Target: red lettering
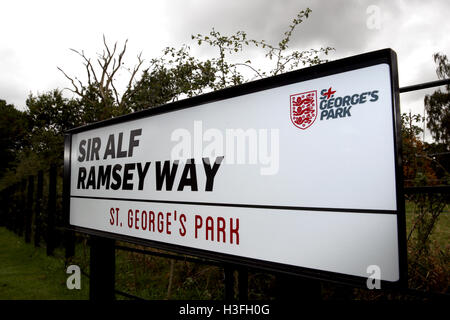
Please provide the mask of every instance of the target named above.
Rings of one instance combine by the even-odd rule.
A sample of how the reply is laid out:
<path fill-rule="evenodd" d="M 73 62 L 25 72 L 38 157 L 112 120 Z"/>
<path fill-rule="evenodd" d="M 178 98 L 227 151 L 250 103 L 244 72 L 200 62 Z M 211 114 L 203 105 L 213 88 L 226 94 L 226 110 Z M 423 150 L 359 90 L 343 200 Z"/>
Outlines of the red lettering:
<path fill-rule="evenodd" d="M 181 228 L 179 228 L 179 232 L 181 236 L 185 236 L 186 234 L 186 229 L 184 223 L 185 221 L 186 223 L 186 216 L 183 214 L 181 214 L 180 217 Z"/>
<path fill-rule="evenodd" d="M 147 213 L 144 209 L 142 212 L 141 222 L 141 226 L 142 230 L 146 230 L 147 228 L 148 221 L 147 220 Z"/>
<path fill-rule="evenodd" d="M 113 225 L 114 225 L 114 208 L 111 208 L 110 211 L 110 216 L 111 216 L 110 220 L 110 224 Z"/>
<path fill-rule="evenodd" d="M 206 219 L 206 240 L 209 240 L 209 233 L 211 233 L 211 241 L 214 241 L 214 221 L 212 217 L 210 216 L 209 215 Z"/>
<path fill-rule="evenodd" d="M 132 209 L 129 209 L 128 212 L 128 227 L 131 228 L 133 227 L 133 213 Z"/>
<path fill-rule="evenodd" d="M 158 232 L 161 233 L 164 231 L 164 216 L 162 212 L 159 212 L 157 218 L 158 222 L 157 220 L 158 226 Z"/>
<path fill-rule="evenodd" d="M 203 223 L 202 220 L 201 216 L 199 215 L 195 215 L 195 238 L 198 238 L 198 229 L 200 229 L 201 228 Z"/>
<path fill-rule="evenodd" d="M 139 228 L 138 224 L 140 219 L 139 218 L 138 213 L 139 215 L 139 211 L 137 208 L 135 211 L 135 229 L 139 230 Z"/>
<path fill-rule="evenodd" d="M 155 230 L 155 213 L 153 211 L 149 211 L 149 231 L 154 232 Z"/>
<path fill-rule="evenodd" d="M 120 225 L 119 224 L 119 208 L 116 208 L 116 226 Z"/>
<path fill-rule="evenodd" d="M 218 217 L 217 220 L 217 241 L 220 242 L 220 236 L 222 233 L 222 242 L 225 243 L 226 243 L 225 223 L 225 219 L 222 217 Z"/>
<path fill-rule="evenodd" d="M 239 219 L 236 219 L 236 225 L 234 229 L 233 226 L 233 218 L 230 218 L 230 243 L 233 244 L 233 233 L 236 237 L 236 244 L 239 245 Z"/>
<path fill-rule="evenodd" d="M 170 218 L 171 216 L 171 212 L 167 212 L 166 221 L 166 233 L 170 235 L 171 234 L 171 230 L 170 232 L 169 228 L 171 224 Z"/>

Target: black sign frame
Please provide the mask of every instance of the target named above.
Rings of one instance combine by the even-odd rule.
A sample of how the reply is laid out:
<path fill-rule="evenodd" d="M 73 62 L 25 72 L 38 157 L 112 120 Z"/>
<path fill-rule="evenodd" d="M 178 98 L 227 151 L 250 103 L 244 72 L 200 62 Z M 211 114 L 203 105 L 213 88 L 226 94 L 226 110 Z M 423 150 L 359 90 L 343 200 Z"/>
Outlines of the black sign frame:
<path fill-rule="evenodd" d="M 367 278 L 289 265 L 210 251 L 156 241 L 149 240 L 70 225 L 71 146 L 72 134 L 116 124 L 198 106 L 203 104 L 291 84 L 376 65 L 384 63 L 389 65 L 390 72 L 394 136 L 395 176 L 396 181 L 397 225 L 399 264 L 399 280 L 395 282 L 381 280 L 381 288 L 407 287 L 407 262 L 405 210 L 403 184 L 402 162 L 401 119 L 399 97 L 398 70 L 396 53 L 390 49 L 383 49 L 310 67 L 220 90 L 156 107 L 79 127 L 69 130 L 65 133 L 64 152 L 63 210 L 65 227 L 73 231 L 136 244 L 217 261 L 228 264 L 260 269 L 272 272 L 301 276 L 306 278 L 322 280 L 362 287 L 366 287 Z"/>

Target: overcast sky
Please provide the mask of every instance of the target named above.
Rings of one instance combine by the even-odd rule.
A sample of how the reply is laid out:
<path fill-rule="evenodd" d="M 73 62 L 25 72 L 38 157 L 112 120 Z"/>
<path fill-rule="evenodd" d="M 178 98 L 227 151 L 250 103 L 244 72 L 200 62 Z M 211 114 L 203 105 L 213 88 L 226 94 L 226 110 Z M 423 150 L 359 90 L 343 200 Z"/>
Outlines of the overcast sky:
<path fill-rule="evenodd" d="M 436 52 L 450 54 L 450 25 L 448 21 L 450 1 L 438 0 L 418 1 L 359 1 L 243 0 L 149 0 L 145 1 L 83 0 L 72 1 L 30 0 L 2 0 L 0 6 L 0 98 L 23 110 L 28 95 L 42 93 L 57 88 L 61 89 L 70 85 L 56 66 L 62 67 L 68 74 L 82 76 L 83 68 L 80 58 L 68 49 L 84 49 L 87 55 L 93 57 L 102 50 L 102 34 L 111 43 L 128 39 L 127 61 L 131 67 L 136 61 L 136 56 L 141 50 L 147 62 L 152 58 L 159 56 L 166 46 L 179 47 L 183 44 L 190 44 L 196 56 L 207 57 L 211 52 L 205 47 L 196 48 L 189 35 L 198 33 L 207 34 L 213 27 L 223 34 L 230 34 L 240 30 L 246 31 L 249 37 L 277 43 L 298 11 L 310 7 L 313 13 L 295 32 L 290 47 L 297 49 L 317 48 L 328 45 L 337 49 L 327 58 L 331 60 L 389 47 L 398 53 L 400 87 L 437 79 L 432 54 Z M 434 90 L 433 89 L 402 95 L 401 103 L 402 112 L 423 112 L 423 95 Z"/>

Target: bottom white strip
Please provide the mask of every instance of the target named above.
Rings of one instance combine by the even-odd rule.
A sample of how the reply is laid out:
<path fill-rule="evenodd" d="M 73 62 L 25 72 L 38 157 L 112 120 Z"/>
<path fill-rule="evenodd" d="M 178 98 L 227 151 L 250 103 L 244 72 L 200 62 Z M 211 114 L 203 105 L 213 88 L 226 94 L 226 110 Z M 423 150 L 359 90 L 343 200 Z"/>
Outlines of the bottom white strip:
<path fill-rule="evenodd" d="M 261 209 L 137 202 L 89 199 L 85 198 L 70 198 L 70 224 L 76 226 L 145 239 L 278 263 L 368 278 L 367 267 L 371 265 L 379 265 L 382 280 L 397 281 L 399 277 L 397 218 L 396 214 L 377 214 Z"/>

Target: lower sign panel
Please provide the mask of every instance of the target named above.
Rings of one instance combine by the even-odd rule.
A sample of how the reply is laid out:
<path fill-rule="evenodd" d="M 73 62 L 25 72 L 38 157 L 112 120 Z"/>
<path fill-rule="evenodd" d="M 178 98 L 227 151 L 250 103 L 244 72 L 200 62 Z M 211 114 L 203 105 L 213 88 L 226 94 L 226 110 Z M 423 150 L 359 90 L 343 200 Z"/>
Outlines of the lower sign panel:
<path fill-rule="evenodd" d="M 293 266 L 338 273 L 367 278 L 367 268 L 373 264 L 381 269 L 381 280 L 395 282 L 399 280 L 399 272 L 397 228 L 397 215 L 386 213 L 371 213 L 295 210 L 283 209 L 232 207 L 224 206 L 125 201 L 82 197 L 72 197 L 70 202 L 71 212 L 70 224 L 78 226 L 116 234 L 165 243 Z"/>

